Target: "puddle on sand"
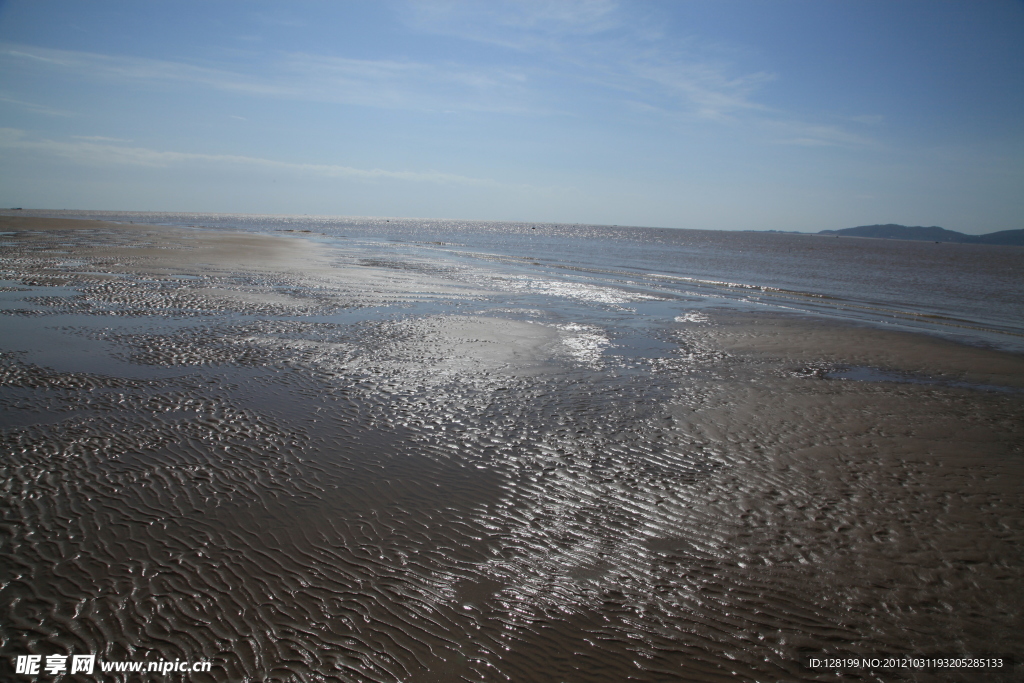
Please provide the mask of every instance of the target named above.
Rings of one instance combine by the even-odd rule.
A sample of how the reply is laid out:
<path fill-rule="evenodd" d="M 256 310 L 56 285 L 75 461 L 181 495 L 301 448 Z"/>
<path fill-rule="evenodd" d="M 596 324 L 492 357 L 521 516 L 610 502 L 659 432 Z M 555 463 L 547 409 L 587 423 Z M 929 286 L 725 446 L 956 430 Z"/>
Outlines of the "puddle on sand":
<path fill-rule="evenodd" d="M 650 330 L 647 335 L 641 334 L 628 334 L 615 337 L 606 352 L 615 355 L 619 355 L 629 359 L 638 358 L 665 358 L 669 357 L 678 350 L 678 345 L 649 336 Z"/>
<path fill-rule="evenodd" d="M 0 319 L 4 331 L 3 352 L 6 356 L 13 352 L 22 363 L 48 368 L 60 373 L 82 373 L 139 379 L 169 377 L 183 374 L 180 370 L 165 367 L 145 366 L 123 360 L 118 357 L 116 344 L 101 338 L 112 329 L 129 329 L 140 324 L 137 320 L 117 318 L 113 316 L 83 315 L 79 314 L 65 315 L 38 316 L 5 316 Z M 171 322 L 157 327 L 168 328 Z"/>
<path fill-rule="evenodd" d="M 991 391 L 1007 393 L 1023 393 L 1024 389 L 996 385 L 964 382 L 940 378 L 888 371 L 877 368 L 864 366 L 840 368 L 824 373 L 822 378 L 866 382 L 889 382 L 930 385 L 962 388 L 983 391 Z"/>

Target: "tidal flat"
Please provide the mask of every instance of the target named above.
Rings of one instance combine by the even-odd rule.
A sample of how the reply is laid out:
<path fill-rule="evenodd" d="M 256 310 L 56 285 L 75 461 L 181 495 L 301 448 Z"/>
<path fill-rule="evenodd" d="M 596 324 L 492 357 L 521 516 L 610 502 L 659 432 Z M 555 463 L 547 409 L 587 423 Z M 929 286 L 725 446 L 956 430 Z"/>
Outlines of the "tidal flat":
<path fill-rule="evenodd" d="M 654 299 L 630 292 L 591 299 L 624 320 L 619 329 L 550 301 L 576 296 L 569 284 L 500 289 L 445 262 L 396 258 L 373 260 L 311 237 L 46 218 L 0 217 L 0 452 L 2 648 L 6 654 L 92 652 L 107 660 L 209 660 L 213 671 L 181 677 L 191 681 L 675 681 L 980 680 L 972 671 L 811 671 L 800 660 L 815 654 L 1024 653 L 1024 355 L 918 333 L 808 315 L 704 305 L 651 326 L 628 323 L 628 308 Z M 1021 663 L 984 680 L 1019 680 Z"/>

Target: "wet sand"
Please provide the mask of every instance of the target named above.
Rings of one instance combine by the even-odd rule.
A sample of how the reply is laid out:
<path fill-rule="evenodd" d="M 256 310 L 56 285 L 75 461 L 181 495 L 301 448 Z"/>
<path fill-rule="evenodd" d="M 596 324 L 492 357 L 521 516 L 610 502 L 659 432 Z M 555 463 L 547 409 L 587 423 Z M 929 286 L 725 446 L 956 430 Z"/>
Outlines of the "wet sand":
<path fill-rule="evenodd" d="M 422 268 L 400 269 L 358 261 L 341 249 L 298 238 L 48 219 L 0 218 L 2 260 L 0 388 L 2 449 L 4 653 L 93 652 L 108 660 L 210 659 L 215 668 L 188 681 L 587 681 L 840 680 L 800 666 L 800 656 L 823 653 L 1024 653 L 1021 608 L 1024 596 L 1024 358 L 923 336 L 794 316 L 722 312 L 680 317 L 655 332 L 667 351 L 638 359 L 604 355 L 594 333 L 515 306 L 517 301 Z M 980 680 L 976 672 L 848 672 L 843 680 Z M 983 679 L 1019 680 L 1020 666 Z"/>

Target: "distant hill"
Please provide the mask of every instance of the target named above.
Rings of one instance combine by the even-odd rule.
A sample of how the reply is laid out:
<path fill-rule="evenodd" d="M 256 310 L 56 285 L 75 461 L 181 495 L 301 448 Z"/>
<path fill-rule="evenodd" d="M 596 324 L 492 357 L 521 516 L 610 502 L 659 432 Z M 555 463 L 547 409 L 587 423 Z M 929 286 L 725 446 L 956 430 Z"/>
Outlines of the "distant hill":
<path fill-rule="evenodd" d="M 871 225 L 837 230 L 823 230 L 816 234 L 876 238 L 958 243 L 1024 246 L 1024 229 L 1000 231 L 983 235 L 969 235 L 935 226 L 928 227 L 916 226 L 906 226 L 895 224 Z"/>
<path fill-rule="evenodd" d="M 1000 231 L 977 236 L 967 236 L 972 238 L 970 242 L 977 243 L 1003 245 L 1015 245 L 1020 246 L 1024 245 L 1024 229 L 1012 230 Z"/>

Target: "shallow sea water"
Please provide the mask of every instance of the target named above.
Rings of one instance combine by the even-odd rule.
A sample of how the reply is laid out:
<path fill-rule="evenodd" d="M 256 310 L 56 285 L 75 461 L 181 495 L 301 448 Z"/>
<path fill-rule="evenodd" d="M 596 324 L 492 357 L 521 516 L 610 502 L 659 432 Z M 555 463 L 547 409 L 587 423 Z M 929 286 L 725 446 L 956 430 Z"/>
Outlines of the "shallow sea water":
<path fill-rule="evenodd" d="M 651 322 L 657 323 L 666 310 L 690 310 L 706 305 L 752 310 L 794 311 L 939 335 L 1024 353 L 1024 286 L 1022 282 L 1023 248 L 803 235 L 552 224 L 349 217 L 75 211 L 0 211 L 0 215 L 21 215 L 78 218 L 155 225 L 190 226 L 249 232 L 286 233 L 344 246 L 349 261 L 423 272 L 439 272 L 451 277 L 475 280 L 519 294 L 541 294 L 542 309 L 578 302 L 668 301 L 668 306 L 651 309 Z M 593 316 L 593 306 L 583 312 Z"/>
<path fill-rule="evenodd" d="M 989 281 L 968 263 L 940 292 L 898 300 L 879 245 L 840 246 L 817 271 L 754 238 L 730 249 L 672 236 L 625 234 L 577 247 L 592 226 L 482 226 L 493 233 L 485 240 L 464 225 L 320 224 L 305 218 L 148 218 L 151 222 L 268 231 L 314 229 L 336 274 L 269 269 L 234 273 L 209 265 L 181 265 L 174 272 L 130 260 L 128 236 L 99 230 L 5 235 L 1 305 L 3 653 L 97 653 L 102 659 L 213 661 L 211 674 L 167 675 L 167 681 L 979 680 L 968 673 L 848 671 L 842 676 L 802 668 L 807 653 L 1021 653 L 1024 409 L 1017 384 L 813 357 L 747 352 L 722 343 L 729 336 L 767 331 L 797 340 L 808 317 L 842 333 L 856 349 L 865 323 L 1018 351 L 1013 255 L 989 259 L 992 306 L 965 306 L 971 289 Z M 862 288 L 830 281 L 828 261 L 877 263 Z M 892 337 L 926 358 L 931 337 Z M 915 282 L 937 272 L 935 254 L 913 251 L 924 263 Z M 183 237 L 148 235 L 150 246 L 173 250 Z M 989 680 L 1013 680 L 1019 668 Z"/>

